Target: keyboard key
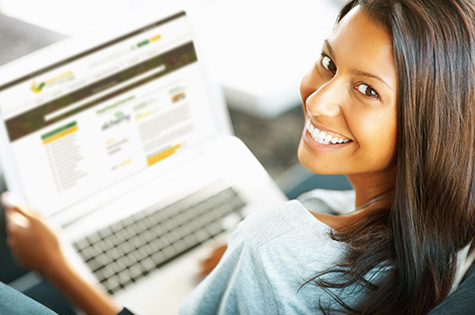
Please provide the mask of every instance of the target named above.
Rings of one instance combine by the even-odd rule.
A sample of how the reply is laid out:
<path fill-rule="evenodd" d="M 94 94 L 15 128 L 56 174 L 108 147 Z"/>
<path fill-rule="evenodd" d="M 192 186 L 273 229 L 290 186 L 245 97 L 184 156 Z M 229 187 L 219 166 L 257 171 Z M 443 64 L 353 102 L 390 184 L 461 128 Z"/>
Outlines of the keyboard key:
<path fill-rule="evenodd" d="M 147 257 L 140 263 L 143 268 L 148 271 L 154 270 L 156 266 L 155 263 L 151 257 Z"/>

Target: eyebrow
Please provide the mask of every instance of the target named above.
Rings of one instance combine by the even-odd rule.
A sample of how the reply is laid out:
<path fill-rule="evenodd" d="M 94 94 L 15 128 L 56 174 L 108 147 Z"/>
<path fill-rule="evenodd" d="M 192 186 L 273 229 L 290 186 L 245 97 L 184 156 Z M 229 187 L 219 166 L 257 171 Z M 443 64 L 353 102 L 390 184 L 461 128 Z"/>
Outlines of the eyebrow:
<path fill-rule="evenodd" d="M 325 38 L 324 43 L 329 52 L 330 56 L 335 60 L 332 61 L 336 61 L 334 56 L 334 52 L 332 47 L 327 39 L 326 40 Z"/>
<path fill-rule="evenodd" d="M 378 76 L 370 73 L 358 70 L 353 70 L 352 72 L 357 75 L 376 79 L 380 81 L 386 85 L 389 88 L 394 91 L 394 90 L 388 83 Z M 324 42 L 325 45 L 328 50 L 330 55 L 335 63 L 336 61 L 334 51 L 331 45 L 327 39 L 325 39 Z"/>
<path fill-rule="evenodd" d="M 352 72 L 357 75 L 359 76 L 363 76 L 376 79 L 380 81 L 385 84 L 388 88 L 394 91 L 394 89 L 386 82 L 383 79 L 376 75 L 362 71 L 358 70 L 353 70 Z"/>

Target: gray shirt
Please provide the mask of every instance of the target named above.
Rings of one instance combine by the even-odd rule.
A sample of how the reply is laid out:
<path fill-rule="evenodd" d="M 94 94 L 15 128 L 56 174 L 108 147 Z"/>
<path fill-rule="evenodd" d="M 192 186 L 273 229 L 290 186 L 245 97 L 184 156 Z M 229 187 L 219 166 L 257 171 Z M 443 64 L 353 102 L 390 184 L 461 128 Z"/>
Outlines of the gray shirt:
<path fill-rule="evenodd" d="M 328 293 L 318 286 L 311 284 L 303 286 L 304 282 L 312 278 L 319 272 L 327 270 L 332 267 L 343 258 L 347 248 L 346 244 L 332 240 L 329 235 L 331 228 L 318 220 L 298 201 L 290 201 L 279 207 L 254 213 L 240 223 L 230 240 L 227 251 L 218 265 L 208 277 L 204 279 L 182 304 L 179 314 L 313 314 L 319 312 L 319 303 L 335 305 L 334 301 Z M 345 294 L 334 292 L 351 305 L 358 294 L 349 289 Z"/>
<path fill-rule="evenodd" d="M 180 314 L 311 314 L 320 313 L 319 304 L 335 306 L 335 300 L 323 289 L 312 284 L 301 287 L 303 283 L 321 271 L 330 269 L 343 258 L 348 245 L 333 240 L 329 237 L 330 227 L 315 218 L 307 210 L 337 214 L 350 213 L 354 208 L 354 191 L 331 191 L 318 189 L 300 196 L 298 201 L 290 201 L 280 207 L 253 213 L 241 223 L 233 234 L 228 245 L 228 249 L 217 267 L 190 295 L 182 304 Z M 457 273 L 453 288 L 457 287 L 465 271 L 464 264 L 470 265 L 474 259 L 475 255 L 467 255 L 469 246 L 459 252 Z M 331 291 L 352 307 L 361 299 L 362 291 L 357 287 L 350 287 L 341 292 Z M 364 277 L 374 283 L 379 277 L 379 273 L 371 273 Z"/>

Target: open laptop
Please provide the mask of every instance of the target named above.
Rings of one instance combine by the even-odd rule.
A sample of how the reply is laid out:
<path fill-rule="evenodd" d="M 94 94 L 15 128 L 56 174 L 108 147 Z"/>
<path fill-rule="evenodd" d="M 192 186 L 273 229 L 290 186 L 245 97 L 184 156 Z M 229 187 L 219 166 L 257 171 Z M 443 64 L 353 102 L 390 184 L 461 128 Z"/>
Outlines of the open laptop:
<path fill-rule="evenodd" d="M 23 197 L 38 210 L 63 227 L 70 246 L 67 253 L 83 275 L 98 283 L 116 297 L 118 302 L 140 314 L 176 314 L 180 302 L 196 284 L 197 257 L 206 245 L 231 231 L 239 221 L 251 211 L 282 201 L 286 198 L 242 142 L 233 136 L 225 104 L 219 92 L 206 76 L 185 12 L 178 7 L 168 7 L 153 13 L 154 20 L 142 16 L 141 22 L 131 22 L 121 28 L 97 33 L 88 37 L 65 40 L 0 68 L 0 160 L 8 188 Z"/>

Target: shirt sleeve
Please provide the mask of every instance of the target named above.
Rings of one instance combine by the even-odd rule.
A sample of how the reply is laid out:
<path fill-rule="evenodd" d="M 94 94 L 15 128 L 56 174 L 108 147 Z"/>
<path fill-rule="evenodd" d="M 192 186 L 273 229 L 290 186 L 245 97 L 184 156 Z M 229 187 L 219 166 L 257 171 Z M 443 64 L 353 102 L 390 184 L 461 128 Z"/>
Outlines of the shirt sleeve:
<path fill-rule="evenodd" d="M 0 314 L 19 315 L 24 314 L 47 315 L 52 315 L 56 314 L 56 313 L 37 302 L 25 295 L 2 283 L 0 283 Z"/>
<path fill-rule="evenodd" d="M 254 314 L 275 313 L 277 306 L 276 300 L 271 286 L 254 247 L 247 242 L 244 233 L 238 229 L 233 234 L 228 245 L 228 249 L 217 266 L 208 277 L 204 279 L 186 299 L 182 304 L 180 310 L 180 314 Z"/>

